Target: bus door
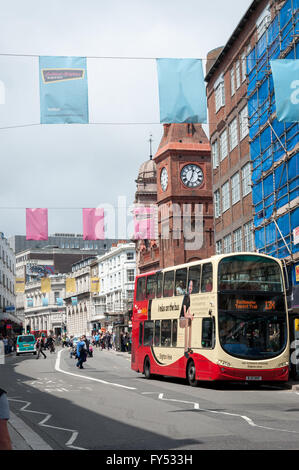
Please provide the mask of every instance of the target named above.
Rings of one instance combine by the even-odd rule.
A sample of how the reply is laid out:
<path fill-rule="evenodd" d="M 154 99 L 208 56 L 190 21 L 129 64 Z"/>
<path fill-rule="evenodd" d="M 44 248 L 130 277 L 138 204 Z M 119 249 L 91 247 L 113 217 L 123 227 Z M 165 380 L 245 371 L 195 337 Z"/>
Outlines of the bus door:
<path fill-rule="evenodd" d="M 299 313 L 290 315 L 289 321 L 290 325 L 289 324 L 290 332 L 290 370 L 291 368 L 290 374 L 293 379 L 299 378 Z"/>

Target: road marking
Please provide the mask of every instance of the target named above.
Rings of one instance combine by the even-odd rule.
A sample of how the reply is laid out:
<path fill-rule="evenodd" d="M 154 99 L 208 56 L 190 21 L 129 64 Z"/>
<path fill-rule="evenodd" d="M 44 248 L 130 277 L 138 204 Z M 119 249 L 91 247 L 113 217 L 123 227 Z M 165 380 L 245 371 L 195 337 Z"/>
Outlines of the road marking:
<path fill-rule="evenodd" d="M 26 403 L 25 404 L 24 406 L 20 408 L 20 411 L 37 414 L 46 415 L 44 419 L 41 420 L 38 424 L 38 425 L 58 430 L 70 432 L 72 433 L 72 434 L 71 438 L 64 444 L 68 447 L 79 450 L 88 450 L 83 448 L 74 446 L 72 445 L 73 443 L 77 438 L 79 434 L 78 431 L 46 424 L 47 421 L 52 418 L 52 415 L 48 413 L 33 410 L 29 410 L 27 409 L 31 404 L 31 402 L 27 401 L 8 398 L 11 401 L 22 403 Z"/>
<path fill-rule="evenodd" d="M 209 413 L 226 415 L 240 418 L 246 421 L 250 426 L 264 429 L 269 430 L 283 432 L 299 434 L 299 432 L 298 431 L 286 430 L 287 429 L 274 428 L 256 424 L 252 419 L 244 415 L 239 415 L 241 414 L 219 411 L 212 410 L 201 408 L 199 407 L 199 403 L 195 402 L 183 401 L 184 400 L 170 399 L 164 398 L 164 393 L 160 393 L 158 397 L 161 400 L 166 401 L 177 402 L 187 404 L 193 404 L 194 409 L 202 411 Z"/>
<path fill-rule="evenodd" d="M 80 375 L 70 372 L 62 370 L 60 366 L 60 360 L 61 354 L 64 350 L 59 350 L 57 358 L 55 364 L 55 369 L 59 372 L 69 375 L 81 378 L 88 380 L 90 380 L 107 385 L 109 385 L 113 386 L 130 390 L 136 390 L 136 388 L 123 385 L 117 383 L 109 382 L 84 375 Z"/>

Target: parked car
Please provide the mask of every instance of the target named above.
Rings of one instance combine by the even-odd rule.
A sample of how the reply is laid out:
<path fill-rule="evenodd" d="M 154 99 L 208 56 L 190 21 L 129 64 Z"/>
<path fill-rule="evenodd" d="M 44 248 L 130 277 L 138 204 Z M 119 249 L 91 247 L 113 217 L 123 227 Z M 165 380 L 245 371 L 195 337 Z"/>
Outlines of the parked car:
<path fill-rule="evenodd" d="M 33 334 L 28 334 L 26 335 L 20 335 L 17 337 L 16 346 L 16 356 L 19 356 L 20 354 L 27 353 L 33 353 L 35 356 L 37 352 L 36 349 L 36 342 L 35 338 Z"/>

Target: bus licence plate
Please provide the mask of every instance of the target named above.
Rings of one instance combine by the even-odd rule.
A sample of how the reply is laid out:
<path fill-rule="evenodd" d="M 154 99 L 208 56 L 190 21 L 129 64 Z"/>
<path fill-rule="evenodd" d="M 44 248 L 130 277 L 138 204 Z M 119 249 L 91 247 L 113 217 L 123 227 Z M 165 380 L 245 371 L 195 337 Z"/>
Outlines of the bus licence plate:
<path fill-rule="evenodd" d="M 246 381 L 258 381 L 262 380 L 262 377 L 260 376 L 246 376 Z"/>

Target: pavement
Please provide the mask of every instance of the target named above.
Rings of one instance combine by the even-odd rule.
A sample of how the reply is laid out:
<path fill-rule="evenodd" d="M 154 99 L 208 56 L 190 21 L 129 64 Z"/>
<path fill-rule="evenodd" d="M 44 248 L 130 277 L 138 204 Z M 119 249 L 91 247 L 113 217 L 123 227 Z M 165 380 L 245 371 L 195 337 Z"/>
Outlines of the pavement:
<path fill-rule="evenodd" d="M 22 420 L 11 411 L 10 412 L 10 419 L 8 422 L 8 428 L 12 444 L 13 450 L 53 450 L 50 446 Z M 299 392 L 299 379 L 291 380 L 285 384 L 285 388 L 290 391 Z M 120 356 L 129 356 L 129 353 L 112 350 L 113 353 Z"/>

